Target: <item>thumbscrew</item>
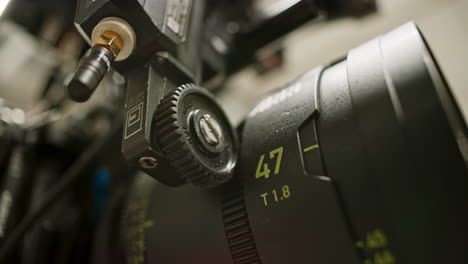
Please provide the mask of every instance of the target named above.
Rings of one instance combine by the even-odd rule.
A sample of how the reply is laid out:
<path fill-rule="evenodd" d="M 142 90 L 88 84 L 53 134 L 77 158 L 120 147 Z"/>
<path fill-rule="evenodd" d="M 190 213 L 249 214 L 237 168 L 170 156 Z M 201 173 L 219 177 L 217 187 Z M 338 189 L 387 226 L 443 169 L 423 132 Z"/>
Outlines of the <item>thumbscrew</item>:
<path fill-rule="evenodd" d="M 100 35 L 93 47 L 89 50 L 81 61 L 77 70 L 67 87 L 70 98 L 75 101 L 79 102 L 83 102 L 89 99 L 109 70 L 112 62 L 113 62 L 120 52 L 123 46 L 122 40 L 117 33 L 108 31 Z"/>

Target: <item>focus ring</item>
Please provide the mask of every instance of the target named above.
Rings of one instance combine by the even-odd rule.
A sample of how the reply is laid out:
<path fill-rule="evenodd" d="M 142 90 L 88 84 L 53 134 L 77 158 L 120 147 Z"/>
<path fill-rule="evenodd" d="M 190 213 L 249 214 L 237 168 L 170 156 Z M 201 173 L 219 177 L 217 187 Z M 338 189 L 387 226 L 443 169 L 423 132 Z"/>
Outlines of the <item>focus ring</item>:
<path fill-rule="evenodd" d="M 224 192 L 225 194 L 222 206 L 223 218 L 226 238 L 229 246 L 234 264 L 262 264 L 251 229 L 243 195 L 242 189 L 237 183 L 233 183 L 234 186 L 229 186 L 233 189 Z"/>

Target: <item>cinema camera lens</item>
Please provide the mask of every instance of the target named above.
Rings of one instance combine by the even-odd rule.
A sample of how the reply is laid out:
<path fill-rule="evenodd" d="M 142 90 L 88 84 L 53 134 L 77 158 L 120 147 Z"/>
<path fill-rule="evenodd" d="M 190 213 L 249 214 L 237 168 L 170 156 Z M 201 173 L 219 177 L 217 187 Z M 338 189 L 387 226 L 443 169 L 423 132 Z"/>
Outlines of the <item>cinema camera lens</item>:
<path fill-rule="evenodd" d="M 239 129 L 241 146 L 238 166 L 233 181 L 211 190 L 201 190 L 189 185 L 178 188 L 167 187 L 144 175 L 137 177 L 128 194 L 109 213 L 98 237 L 95 260 L 100 263 L 119 263 L 116 259 L 131 263 L 260 263 L 272 264 L 297 263 L 358 264 L 467 263 L 466 242 L 467 233 L 468 181 L 466 162 L 466 127 L 434 58 L 415 24 L 409 23 L 350 51 L 346 57 L 330 65 L 313 69 L 286 86 L 267 96 L 252 109 Z"/>

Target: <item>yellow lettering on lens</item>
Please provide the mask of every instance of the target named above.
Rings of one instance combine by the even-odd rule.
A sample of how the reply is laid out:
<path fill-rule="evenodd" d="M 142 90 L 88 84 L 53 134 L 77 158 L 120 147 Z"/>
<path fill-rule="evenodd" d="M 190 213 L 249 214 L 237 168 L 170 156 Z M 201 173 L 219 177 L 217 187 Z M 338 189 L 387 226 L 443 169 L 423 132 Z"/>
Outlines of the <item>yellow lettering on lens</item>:
<path fill-rule="evenodd" d="M 284 185 L 282 188 L 282 193 L 284 194 L 282 194 L 284 198 L 289 198 L 291 195 L 290 189 L 288 185 Z"/>
<path fill-rule="evenodd" d="M 278 174 L 280 171 L 281 162 L 282 158 L 283 151 L 283 147 L 282 146 L 270 152 L 270 159 L 273 159 L 275 155 L 277 155 L 275 169 L 274 174 Z"/>
<path fill-rule="evenodd" d="M 255 178 L 257 179 L 262 177 L 269 178 L 270 172 L 269 168 L 267 163 L 264 163 L 264 159 L 265 155 L 262 155 L 259 160 L 256 172 Z M 263 171 L 262 169 L 263 167 Z"/>
<path fill-rule="evenodd" d="M 274 190 L 272 191 L 274 198 L 275 202 L 278 202 L 278 198 L 276 190 Z"/>
<path fill-rule="evenodd" d="M 255 178 L 258 179 L 263 177 L 266 179 L 270 177 L 270 170 L 267 162 L 265 162 L 265 154 L 264 154 L 260 156 L 257 167 L 255 175 Z M 275 165 L 274 174 L 279 174 L 281 166 L 281 162 L 283 153 L 283 148 L 282 146 L 272 151 L 271 150 L 269 154 L 270 160 L 274 159 L 276 155 L 276 161 Z"/>
<path fill-rule="evenodd" d="M 264 205 L 267 206 L 268 206 L 268 202 L 267 199 L 268 193 L 264 193 L 260 195 L 263 199 Z"/>

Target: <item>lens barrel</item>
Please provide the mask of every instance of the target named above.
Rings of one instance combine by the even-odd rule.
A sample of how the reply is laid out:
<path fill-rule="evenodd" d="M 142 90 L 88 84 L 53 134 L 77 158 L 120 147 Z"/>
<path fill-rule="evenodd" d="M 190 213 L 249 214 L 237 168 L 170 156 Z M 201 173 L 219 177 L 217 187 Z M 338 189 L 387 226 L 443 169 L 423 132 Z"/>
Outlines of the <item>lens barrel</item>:
<path fill-rule="evenodd" d="M 466 148 L 466 126 L 437 65 L 415 23 L 407 24 L 354 49 L 343 59 L 325 67 L 316 68 L 261 100 L 250 112 L 241 129 L 241 148 L 237 173 L 233 182 L 209 191 L 200 191 L 188 186 L 174 189 L 162 185 L 147 177 L 139 177 L 129 192 L 122 214 L 112 220 L 121 219 L 118 232 L 127 263 L 264 263 L 268 264 L 301 263 L 389 263 L 455 263 L 468 263 L 466 244 L 468 216 L 468 180 L 466 160 L 462 150 Z M 97 255 L 107 254 L 98 244 Z"/>

